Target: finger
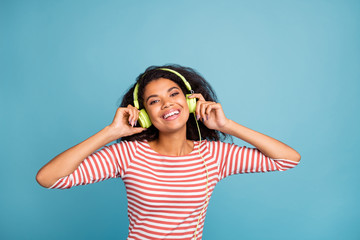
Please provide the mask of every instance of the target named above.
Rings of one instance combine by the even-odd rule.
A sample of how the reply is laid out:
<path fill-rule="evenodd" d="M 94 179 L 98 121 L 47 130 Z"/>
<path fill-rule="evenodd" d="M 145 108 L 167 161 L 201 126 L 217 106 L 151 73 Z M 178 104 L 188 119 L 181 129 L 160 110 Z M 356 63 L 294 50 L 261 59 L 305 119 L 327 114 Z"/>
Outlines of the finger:
<path fill-rule="evenodd" d="M 137 109 L 135 109 L 135 117 L 134 121 L 135 119 L 134 126 L 138 125 L 137 124 L 137 122 L 139 118 L 139 113 L 141 112 Z"/>
<path fill-rule="evenodd" d="M 127 109 L 129 115 L 128 119 L 129 125 L 133 126 L 134 117 L 134 113 L 133 109 Z"/>
<path fill-rule="evenodd" d="M 215 109 L 217 109 L 217 103 L 213 102 L 211 103 L 209 103 L 206 108 L 205 113 L 207 121 L 210 117 L 211 111 Z"/>
<path fill-rule="evenodd" d="M 206 101 L 200 100 L 198 100 L 196 105 L 196 109 L 195 111 L 197 118 L 198 121 L 201 117 L 201 108 L 202 104 Z"/>
<path fill-rule="evenodd" d="M 207 119 L 206 113 L 206 110 L 208 106 L 210 103 L 208 102 L 202 102 L 200 106 L 200 110 L 199 114 L 200 112 L 200 116 L 203 122 L 204 121 Z"/>
<path fill-rule="evenodd" d="M 135 126 L 138 119 L 138 114 L 139 116 L 138 111 L 139 113 L 138 109 L 134 108 L 132 109 L 133 117 L 132 122 L 132 126 Z"/>
<path fill-rule="evenodd" d="M 132 129 L 136 135 L 136 133 L 138 133 L 142 132 L 148 129 L 146 128 L 139 127 L 136 127 L 132 128 Z"/>
<path fill-rule="evenodd" d="M 204 121 L 208 120 L 210 118 L 211 112 L 214 109 L 219 107 L 215 107 L 217 106 L 217 103 L 213 102 L 205 102 L 207 103 L 203 103 L 201 109 L 201 115 Z"/>
<path fill-rule="evenodd" d="M 205 99 L 201 93 L 194 93 L 190 95 L 189 98 L 196 98 L 200 100 L 205 101 Z"/>
<path fill-rule="evenodd" d="M 122 122 L 125 115 L 126 116 L 128 114 L 127 111 L 127 109 L 122 107 L 119 107 L 116 112 L 114 118 L 114 120 L 112 121 L 118 122 Z"/>
<path fill-rule="evenodd" d="M 138 112 L 139 110 L 130 104 L 127 107 L 129 114 L 129 123 L 132 127 L 133 126 L 135 125 L 138 118 Z"/>
<path fill-rule="evenodd" d="M 146 128 L 136 127 L 128 127 L 126 132 L 124 136 L 130 136 L 141 132 L 147 130 Z"/>

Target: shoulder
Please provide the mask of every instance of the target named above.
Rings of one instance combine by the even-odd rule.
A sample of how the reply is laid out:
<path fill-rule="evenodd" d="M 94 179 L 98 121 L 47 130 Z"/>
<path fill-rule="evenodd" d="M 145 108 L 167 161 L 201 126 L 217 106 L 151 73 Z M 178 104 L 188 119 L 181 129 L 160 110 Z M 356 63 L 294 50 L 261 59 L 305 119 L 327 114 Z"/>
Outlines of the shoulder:
<path fill-rule="evenodd" d="M 132 155 L 137 153 L 136 152 L 138 151 L 139 145 L 144 144 L 144 141 L 140 141 L 134 140 L 132 141 L 124 140 L 112 144 L 108 146 L 107 147 L 114 151 L 118 153 L 128 153 Z"/>
<path fill-rule="evenodd" d="M 195 145 L 200 146 L 201 149 L 206 149 L 210 151 L 212 153 L 214 153 L 212 152 L 220 147 L 222 147 L 222 145 L 226 143 L 219 141 L 213 141 L 205 139 L 200 142 L 201 141 L 194 141 L 195 143 Z"/>
<path fill-rule="evenodd" d="M 225 144 L 227 144 L 219 140 L 215 141 L 209 140 L 202 140 L 201 143 L 202 147 L 204 145 L 211 148 L 221 145 Z"/>
<path fill-rule="evenodd" d="M 207 147 L 211 152 L 216 151 L 227 151 L 231 149 L 237 148 L 241 148 L 241 147 L 233 143 L 224 142 L 219 140 L 213 141 L 206 140 L 204 141 Z"/>

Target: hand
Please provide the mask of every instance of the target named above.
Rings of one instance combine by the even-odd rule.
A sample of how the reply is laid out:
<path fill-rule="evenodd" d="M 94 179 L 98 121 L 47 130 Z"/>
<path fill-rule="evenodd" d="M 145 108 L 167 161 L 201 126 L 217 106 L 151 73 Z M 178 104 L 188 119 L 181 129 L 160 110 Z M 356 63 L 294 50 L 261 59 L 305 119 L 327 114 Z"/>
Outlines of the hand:
<path fill-rule="evenodd" d="M 223 111 L 221 104 L 219 103 L 207 101 L 204 98 L 201 93 L 195 93 L 188 97 L 191 98 L 198 98 L 195 113 L 197 117 L 198 121 L 200 119 L 207 128 L 216 130 L 221 131 L 221 129 L 230 121 L 226 117 Z"/>
<path fill-rule="evenodd" d="M 131 105 L 129 104 L 126 108 L 124 107 L 119 107 L 116 112 L 115 116 L 112 123 L 108 126 L 111 128 L 116 139 L 127 136 L 133 135 L 141 132 L 145 130 L 146 130 L 146 128 L 138 127 L 134 127 L 136 124 L 139 117 L 139 110 Z"/>

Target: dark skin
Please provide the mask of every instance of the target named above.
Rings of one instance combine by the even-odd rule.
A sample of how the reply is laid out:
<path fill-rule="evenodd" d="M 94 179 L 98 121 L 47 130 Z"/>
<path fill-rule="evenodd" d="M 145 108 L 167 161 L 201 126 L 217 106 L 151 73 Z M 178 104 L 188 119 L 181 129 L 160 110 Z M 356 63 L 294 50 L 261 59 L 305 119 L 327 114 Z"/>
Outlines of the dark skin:
<path fill-rule="evenodd" d="M 186 123 L 189 117 L 189 111 L 184 94 L 176 83 L 168 79 L 161 78 L 152 81 L 146 85 L 144 95 L 145 102 L 143 103 L 148 114 L 153 124 L 159 131 L 159 138 L 153 141 L 149 142 L 150 147 L 155 151 L 163 155 L 176 156 L 186 155 L 192 151 L 194 146 L 193 141 L 186 139 Z M 57 180 L 74 172 L 84 159 L 94 152 L 107 144 L 120 138 L 138 133 L 147 129 L 139 127 L 134 127 L 139 115 L 139 110 L 129 104 L 127 107 L 121 107 L 117 109 L 115 116 L 111 124 L 107 126 L 96 134 L 58 155 L 40 169 L 36 177 L 39 184 L 44 187 L 51 187 Z M 214 102 L 206 101 L 202 95 L 198 93 L 194 93 L 190 98 L 197 98 L 196 114 L 197 118 L 203 122 L 206 127 L 226 133 L 241 139 L 258 148 L 262 153 L 271 158 L 278 159 L 286 159 L 298 162 L 301 157 L 295 150 L 283 143 L 273 138 L 245 127 L 227 118 L 224 113 L 221 104 Z M 172 113 L 173 115 L 165 119 L 164 116 Z"/>

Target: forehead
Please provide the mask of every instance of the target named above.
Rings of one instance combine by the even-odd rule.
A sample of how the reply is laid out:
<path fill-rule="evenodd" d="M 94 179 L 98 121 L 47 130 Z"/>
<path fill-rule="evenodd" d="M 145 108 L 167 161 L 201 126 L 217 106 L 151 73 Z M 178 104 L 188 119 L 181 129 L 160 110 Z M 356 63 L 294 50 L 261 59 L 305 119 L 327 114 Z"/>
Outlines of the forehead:
<path fill-rule="evenodd" d="M 153 80 L 145 86 L 144 91 L 144 95 L 146 96 L 154 94 L 161 93 L 162 91 L 166 92 L 169 88 L 176 87 L 180 89 L 180 87 L 178 84 L 171 80 L 163 78 L 158 78 L 160 79 Z"/>

